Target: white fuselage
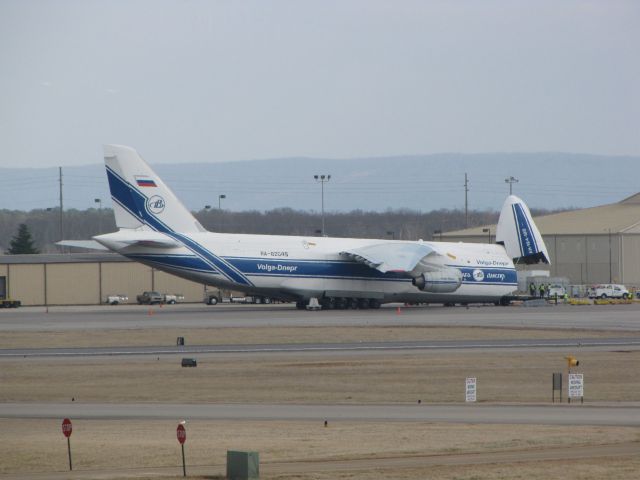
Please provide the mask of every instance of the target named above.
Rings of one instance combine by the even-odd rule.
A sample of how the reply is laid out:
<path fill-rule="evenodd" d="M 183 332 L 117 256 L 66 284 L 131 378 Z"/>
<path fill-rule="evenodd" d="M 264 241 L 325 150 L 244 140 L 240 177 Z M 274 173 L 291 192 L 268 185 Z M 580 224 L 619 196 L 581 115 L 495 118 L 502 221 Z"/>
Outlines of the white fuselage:
<path fill-rule="evenodd" d="M 130 245 L 137 233 L 131 230 L 122 230 L 115 233 L 94 237 L 103 245 L 136 261 L 196 282 L 251 293 L 291 299 L 307 299 L 313 297 L 335 297 L 376 298 L 383 302 L 494 302 L 514 291 L 517 286 L 516 272 L 512 261 L 501 245 L 428 242 L 447 254 L 439 256 L 431 262 L 435 267 L 452 267 L 462 271 L 463 281 L 459 288 L 453 293 L 432 293 L 420 291 L 412 282 L 410 275 L 399 273 L 383 273 L 362 263 L 357 262 L 340 253 L 346 250 L 375 244 L 403 242 L 387 240 L 315 237 L 224 234 L 207 232 L 183 234 L 160 234 L 177 243 L 177 247 Z"/>

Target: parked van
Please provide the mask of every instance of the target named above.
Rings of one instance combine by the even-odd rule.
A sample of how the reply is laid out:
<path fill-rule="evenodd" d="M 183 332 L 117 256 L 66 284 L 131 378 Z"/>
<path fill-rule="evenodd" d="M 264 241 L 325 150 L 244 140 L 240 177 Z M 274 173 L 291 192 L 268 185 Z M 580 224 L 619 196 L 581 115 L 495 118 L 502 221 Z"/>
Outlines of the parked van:
<path fill-rule="evenodd" d="M 562 298 L 566 295 L 566 291 L 565 287 L 559 284 L 551 284 L 549 288 L 548 295 L 549 298 L 553 298 L 557 295 L 558 298 Z"/>

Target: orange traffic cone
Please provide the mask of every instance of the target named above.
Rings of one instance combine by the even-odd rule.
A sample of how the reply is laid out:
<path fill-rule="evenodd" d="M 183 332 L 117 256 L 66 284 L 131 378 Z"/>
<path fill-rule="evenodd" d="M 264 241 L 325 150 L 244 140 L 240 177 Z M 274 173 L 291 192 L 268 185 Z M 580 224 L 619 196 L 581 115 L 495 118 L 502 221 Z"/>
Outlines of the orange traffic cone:
<path fill-rule="evenodd" d="M 401 307 L 397 307 L 396 314 L 399 315 L 401 314 Z"/>

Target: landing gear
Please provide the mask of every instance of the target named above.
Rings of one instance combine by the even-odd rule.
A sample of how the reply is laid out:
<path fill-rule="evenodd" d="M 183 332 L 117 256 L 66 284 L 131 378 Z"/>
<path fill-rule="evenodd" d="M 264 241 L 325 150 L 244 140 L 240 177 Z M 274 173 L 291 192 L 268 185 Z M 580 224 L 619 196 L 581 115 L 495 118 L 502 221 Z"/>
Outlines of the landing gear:
<path fill-rule="evenodd" d="M 335 302 L 335 308 L 338 309 L 344 310 L 344 309 L 348 308 L 349 302 L 347 298 L 337 298 Z"/>
<path fill-rule="evenodd" d="M 502 297 L 499 302 L 500 305 L 503 306 L 509 306 L 511 302 L 509 298 L 507 297 Z"/>
<path fill-rule="evenodd" d="M 320 300 L 320 304 L 322 308 L 322 310 L 331 310 L 335 308 L 335 299 L 333 298 L 325 297 Z"/>
<path fill-rule="evenodd" d="M 377 299 L 358 298 L 336 297 L 323 297 L 316 301 L 321 310 L 369 309 L 379 309 L 381 306 L 381 301 Z M 315 307 L 309 309 L 310 304 L 309 300 L 300 300 L 296 302 L 296 308 L 300 310 L 310 309 L 315 310 Z"/>
<path fill-rule="evenodd" d="M 379 309 L 381 305 L 380 301 L 376 299 L 373 299 L 369 300 L 369 308 L 374 309 Z"/>

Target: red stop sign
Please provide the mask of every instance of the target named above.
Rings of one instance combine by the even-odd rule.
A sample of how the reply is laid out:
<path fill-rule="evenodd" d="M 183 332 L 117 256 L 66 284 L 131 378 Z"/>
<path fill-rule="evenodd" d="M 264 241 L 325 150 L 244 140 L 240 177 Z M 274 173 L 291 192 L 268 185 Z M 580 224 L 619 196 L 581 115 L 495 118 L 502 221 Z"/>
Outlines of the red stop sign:
<path fill-rule="evenodd" d="M 186 431 L 185 427 L 181 424 L 179 424 L 177 428 L 177 438 L 180 444 L 184 444 L 186 440 Z"/>
<path fill-rule="evenodd" d="M 65 418 L 62 423 L 62 431 L 65 437 L 70 437 L 72 433 L 72 423 L 70 419 L 66 418 Z"/>

